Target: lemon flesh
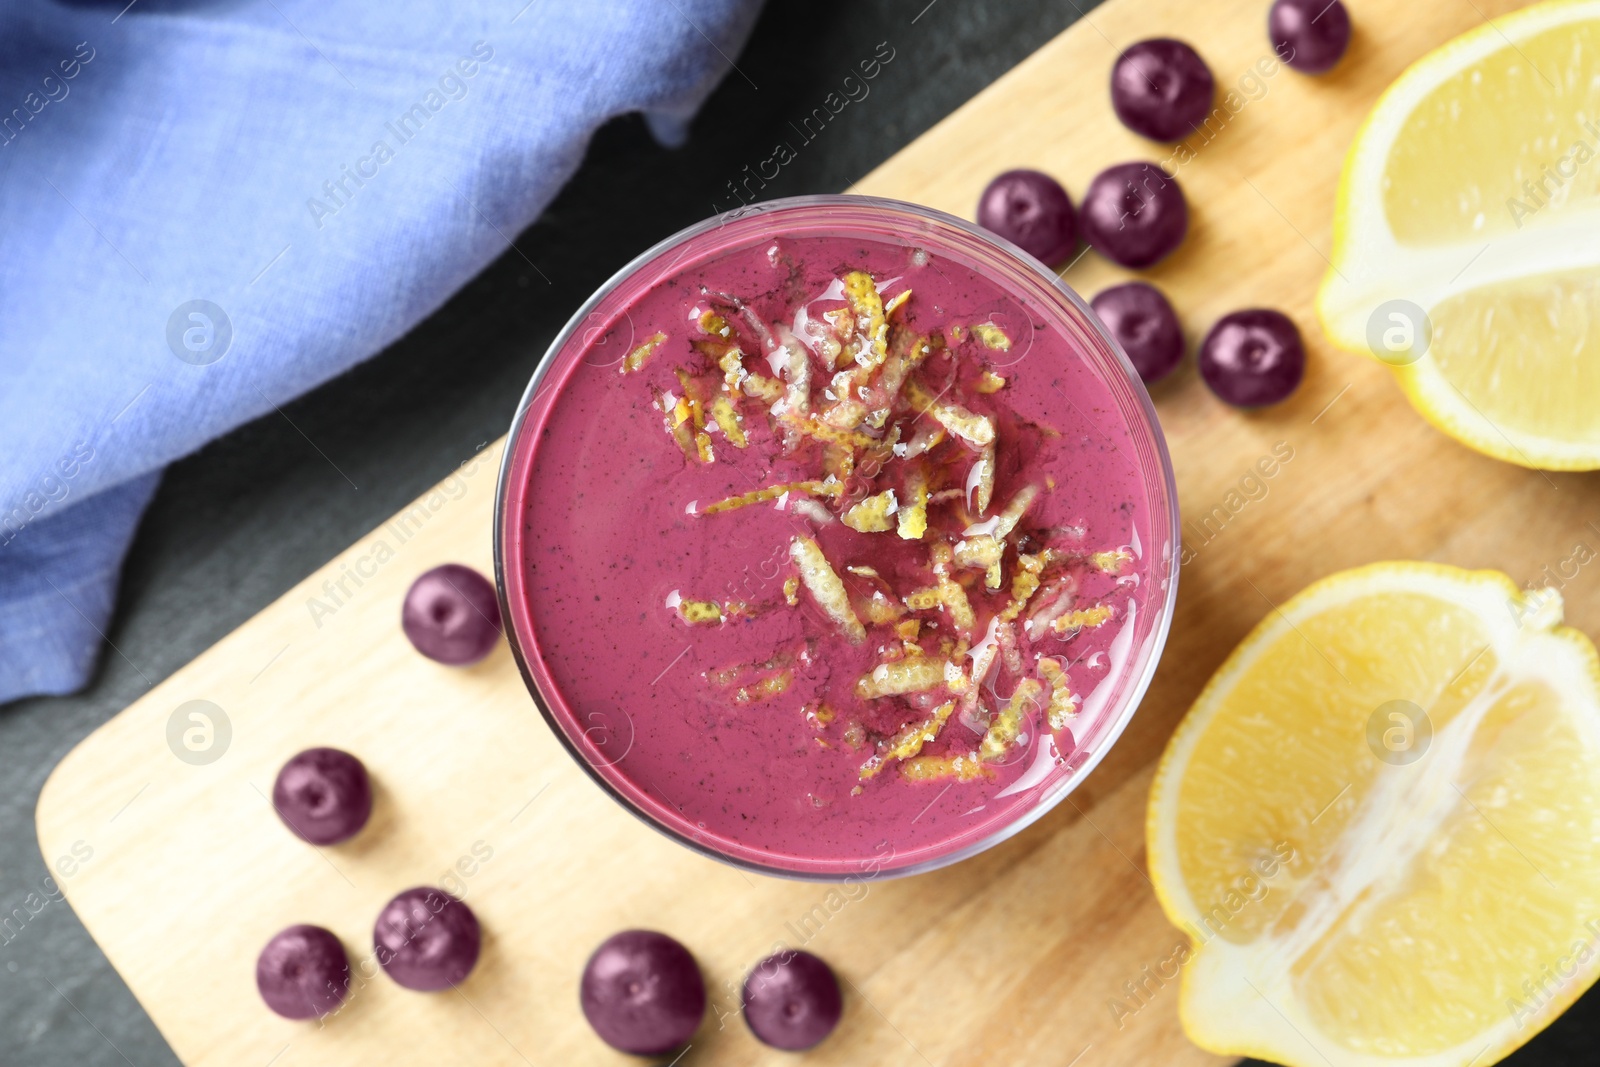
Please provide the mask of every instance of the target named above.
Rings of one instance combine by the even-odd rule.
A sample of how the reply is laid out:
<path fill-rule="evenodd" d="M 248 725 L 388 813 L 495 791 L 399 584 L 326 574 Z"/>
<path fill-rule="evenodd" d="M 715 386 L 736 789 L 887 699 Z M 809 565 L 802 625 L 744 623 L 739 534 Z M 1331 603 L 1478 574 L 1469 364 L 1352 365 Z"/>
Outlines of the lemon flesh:
<path fill-rule="evenodd" d="M 1296 1067 L 1396 1064 L 1484 1066 L 1525 1042 L 1600 976 L 1600 668 L 1590 641 L 1559 623 L 1559 600 L 1550 592 L 1531 602 L 1503 575 L 1415 563 L 1374 565 L 1320 581 L 1268 617 L 1217 672 L 1169 744 L 1152 790 L 1148 829 L 1151 876 L 1168 917 L 1191 936 L 1195 952 L 1184 968 L 1180 1015 L 1192 1040 L 1213 1052 L 1256 1056 Z"/>
<path fill-rule="evenodd" d="M 1600 167 L 1587 167 L 1600 143 L 1600 87 L 1600 19 L 1580 5 L 1572 9 L 1573 19 L 1545 29 L 1533 29 L 1513 46 L 1494 34 L 1501 47 L 1454 70 L 1438 67 L 1438 82 L 1414 104 L 1389 148 L 1384 172 L 1388 182 L 1382 193 L 1385 218 L 1398 244 L 1425 246 L 1503 235 L 1531 222 L 1546 207 L 1591 209 L 1600 193 Z"/>
<path fill-rule="evenodd" d="M 1600 1 L 1537 4 L 1456 39 L 1413 65 L 1381 98 L 1350 149 L 1338 193 L 1332 263 L 1318 296 L 1318 313 L 1334 344 L 1393 363 L 1408 398 L 1431 423 L 1481 452 L 1525 466 L 1549 469 L 1600 469 Z M 1411 305 L 1410 322 L 1394 318 L 1396 300 Z"/>

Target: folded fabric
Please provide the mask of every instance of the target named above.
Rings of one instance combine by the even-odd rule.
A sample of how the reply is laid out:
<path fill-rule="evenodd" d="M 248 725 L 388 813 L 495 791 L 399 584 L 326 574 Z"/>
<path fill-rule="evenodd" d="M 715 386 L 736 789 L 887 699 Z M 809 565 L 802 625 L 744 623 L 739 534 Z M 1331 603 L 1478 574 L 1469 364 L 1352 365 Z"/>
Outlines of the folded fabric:
<path fill-rule="evenodd" d="M 758 12 L 759 0 L 510 0 L 501 3 L 394 0 L 378 5 L 320 0 L 120 0 L 110 4 L 9 4 L 0 16 L 0 469 L 0 699 L 70 691 L 86 683 L 110 616 L 121 559 L 163 467 L 217 435 L 266 412 L 389 345 L 509 246 L 575 171 L 593 130 L 617 114 L 643 112 L 659 138 L 680 140 L 691 116 L 732 63 Z"/>

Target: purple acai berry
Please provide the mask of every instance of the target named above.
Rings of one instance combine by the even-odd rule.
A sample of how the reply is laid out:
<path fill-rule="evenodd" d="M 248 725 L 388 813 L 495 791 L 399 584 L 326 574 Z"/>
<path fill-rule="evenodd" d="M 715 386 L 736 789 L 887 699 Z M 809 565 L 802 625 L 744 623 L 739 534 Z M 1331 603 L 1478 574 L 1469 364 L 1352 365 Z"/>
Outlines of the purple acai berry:
<path fill-rule="evenodd" d="M 257 960 L 256 977 L 259 992 L 268 1007 L 280 1016 L 295 1020 L 318 1018 L 337 1009 L 346 996 L 351 978 L 348 958 L 338 938 L 328 930 L 312 925 L 293 925 L 276 934 L 262 950 Z"/>
<path fill-rule="evenodd" d="M 1276 0 L 1268 12 L 1268 38 L 1277 54 L 1288 66 L 1305 73 L 1316 74 L 1330 70 L 1345 54 L 1351 38 L 1352 27 L 1347 8 L 1338 0 Z"/>
<path fill-rule="evenodd" d="M 374 944 L 377 961 L 397 984 L 412 990 L 428 992 L 449 988 L 464 980 L 477 962 L 481 945 L 481 930 L 475 915 L 464 902 L 450 894 L 432 887 L 417 887 L 400 893 L 383 908 L 374 926 Z"/>
<path fill-rule="evenodd" d="M 500 636 L 502 624 L 494 586 L 477 571 L 459 564 L 446 564 L 425 572 L 413 584 L 406 595 L 402 612 L 402 628 L 411 642 L 424 656 L 445 664 L 466 665 L 482 660 L 494 647 Z"/>
<path fill-rule="evenodd" d="M 757 1038 L 769 1046 L 790 1051 L 805 1050 L 817 1045 L 835 1029 L 843 1015 L 843 1001 L 838 981 L 829 965 L 816 956 L 803 951 L 786 950 L 761 961 L 748 976 L 743 990 L 743 1010 L 748 1025 Z"/>
<path fill-rule="evenodd" d="M 993 179 L 980 197 L 976 219 L 980 226 L 1012 242 L 1048 266 L 1057 266 L 1069 257 L 1076 245 L 1077 231 L 1074 210 L 1069 195 L 1055 179 L 1038 171 L 1020 169 L 1006 172 Z"/>
<path fill-rule="evenodd" d="M 291 758 L 280 771 L 273 787 L 272 800 L 278 815 L 293 833 L 312 844 L 329 845 L 346 840 L 359 832 L 369 819 L 372 806 L 371 786 L 365 767 L 356 757 L 335 748 L 319 747 L 306 750 Z"/>
<path fill-rule="evenodd" d="M 703 978 L 694 957 L 682 944 L 665 934 L 646 930 L 629 930 L 614 935 L 598 947 L 585 966 L 580 985 L 580 1005 L 587 1020 L 601 1039 L 620 1051 L 643 1056 L 666 1055 L 686 1045 L 699 1027 L 707 1004 Z"/>
<path fill-rule="evenodd" d="M 1124 351 L 1145 384 L 1156 382 L 1171 372 L 1181 360 L 1184 352 L 1184 342 L 1178 318 L 1171 304 L 1157 288 L 1142 282 L 1129 282 L 1103 290 L 1091 302 L 1091 307 Z"/>
<path fill-rule="evenodd" d="M 1279 311 L 1264 308 L 1240 310 L 1226 315 L 1213 326 L 1201 344 L 1198 359 L 1200 373 L 1213 392 L 1227 403 L 1243 407 L 1259 407 L 1278 403 L 1292 394 L 1303 378 L 1306 356 L 1301 336 L 1293 321 Z"/>
<path fill-rule="evenodd" d="M 1177 181 L 1154 164 L 1134 162 L 1109 167 L 1094 178 L 1085 196 L 1080 221 L 1084 237 L 1093 248 L 1118 264 L 1135 269 L 1146 268 L 1173 252 L 1183 240 L 1188 228 L 1188 208 Z"/>
<path fill-rule="evenodd" d="M 1200 127 L 1212 109 L 1215 90 L 1214 77 L 1205 62 L 1188 43 L 1169 38 L 1155 38 L 1133 44 L 1119 56 L 1111 72 L 1111 100 L 1117 116 L 1131 130 L 1154 141 L 1171 142 L 1181 140 Z"/>

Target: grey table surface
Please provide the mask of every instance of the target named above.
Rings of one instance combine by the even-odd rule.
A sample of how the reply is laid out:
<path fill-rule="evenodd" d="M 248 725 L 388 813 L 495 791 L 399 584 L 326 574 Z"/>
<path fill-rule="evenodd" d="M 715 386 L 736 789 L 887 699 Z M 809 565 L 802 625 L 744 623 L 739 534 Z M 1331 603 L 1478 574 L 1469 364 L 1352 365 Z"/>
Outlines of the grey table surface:
<path fill-rule="evenodd" d="M 34 808 L 45 776 L 79 740 L 441 478 L 477 448 L 507 430 L 517 400 L 547 344 L 582 300 L 617 267 L 657 240 L 712 213 L 745 163 L 763 159 L 793 119 L 816 106 L 881 41 L 898 51 L 862 100 L 851 104 L 769 184 L 769 196 L 839 191 L 869 171 L 1093 7 L 1091 0 L 865 0 L 827 3 L 771 0 L 754 36 L 694 126 L 690 144 L 672 152 L 654 145 L 637 117 L 621 117 L 599 133 L 580 172 L 552 206 L 501 258 L 393 348 L 290 405 L 207 446 L 169 469 L 127 561 L 109 649 L 90 688 L 74 697 L 26 700 L 0 709 L 0 919 L 10 915 L 47 874 L 34 831 Z M 0 942 L 0 1065 L 173 1065 L 178 1060 L 67 905 L 53 900 Z M 1510 1060 L 1521 1065 L 1594 1063 L 1592 1038 L 1600 996 L 1592 994 Z M 1101 75 L 1086 73 L 1086 91 L 1097 90 Z"/>

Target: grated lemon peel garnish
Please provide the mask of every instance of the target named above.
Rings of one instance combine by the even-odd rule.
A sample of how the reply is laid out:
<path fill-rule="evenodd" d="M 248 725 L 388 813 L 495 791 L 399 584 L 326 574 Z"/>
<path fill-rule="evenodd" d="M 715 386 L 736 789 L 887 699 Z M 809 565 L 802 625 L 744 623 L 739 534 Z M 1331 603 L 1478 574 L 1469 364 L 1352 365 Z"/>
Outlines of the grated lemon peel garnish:
<path fill-rule="evenodd" d="M 973 448 L 980 448 L 995 442 L 995 426 L 992 418 L 978 415 L 959 403 L 944 401 L 930 391 L 915 378 L 906 381 L 905 392 L 913 407 L 920 412 L 926 413 L 952 434 Z"/>
<path fill-rule="evenodd" d="M 829 480 L 819 481 L 811 480 L 777 484 L 714 502 L 700 511 L 701 515 L 712 515 L 776 499 L 790 493 L 801 493 L 817 496 L 832 496 L 841 494 L 844 487 L 841 483 Z"/>
<path fill-rule="evenodd" d="M 1011 587 L 1012 602 L 1001 612 L 1000 618 L 1008 622 L 1016 619 L 1026 607 L 1031 598 L 1041 585 L 1041 577 L 1047 561 L 1040 555 L 1023 553 L 1018 552 L 1018 568 L 1013 575 Z"/>
<path fill-rule="evenodd" d="M 882 364 L 887 355 L 887 323 L 883 303 L 871 276 L 861 271 L 851 271 L 844 277 L 844 289 L 854 311 L 857 331 L 867 343 L 868 349 L 857 360 L 865 368 L 874 368 Z"/>
<path fill-rule="evenodd" d="M 724 615 L 722 606 L 716 601 L 683 599 L 678 602 L 676 610 L 683 621 L 691 625 L 719 624 L 723 621 Z"/>
<path fill-rule="evenodd" d="M 1001 513 L 996 516 L 994 536 L 1004 539 L 1014 530 L 1038 496 L 1038 486 L 1028 485 L 1019 490 Z"/>
<path fill-rule="evenodd" d="M 859 678 L 855 684 L 855 696 L 864 700 L 928 691 L 945 685 L 948 661 L 942 658 L 918 655 L 877 665 L 871 672 Z"/>
<path fill-rule="evenodd" d="M 838 522 L 858 535 L 889 533 L 929 545 L 920 582 L 899 549 L 846 566 L 832 563 L 814 537 L 793 536 L 786 548 L 794 569 L 781 580 L 784 603 L 797 608 L 804 592 L 846 640 L 859 645 L 873 635 L 876 665 L 852 684 L 856 700 L 876 702 L 874 714 L 839 712 L 814 699 L 801 709 L 819 747 L 867 751 L 859 779 L 875 778 L 893 764 L 904 782 L 990 779 L 1033 729 L 1028 716 L 1041 709 L 1040 729 L 1063 730 L 1080 709 L 1063 659 L 1041 654 L 1038 638 L 1049 633 L 1063 640 L 1114 618 L 1109 604 L 1075 603 L 1084 571 L 1120 576 L 1134 560 L 1128 547 L 1090 553 L 1082 527 L 1032 523 L 1024 537 L 1018 529 L 1057 482 L 1046 474 L 997 499 L 1003 462 L 998 417 L 981 398 L 1009 387 L 1008 376 L 985 361 L 1013 348 L 1013 338 L 995 321 L 916 332 L 910 321 L 910 288 L 885 297 L 866 270 L 842 270 L 819 300 L 833 303 L 826 311 L 797 309 L 793 320 L 765 320 L 737 297 L 709 292 L 690 313 L 689 345 L 700 365 L 676 369 L 676 393 L 649 386 L 667 430 L 687 461 L 715 463 L 718 435 L 733 449 L 765 448 L 769 432 L 776 454 L 761 459 L 790 479 L 686 510 L 709 516 L 767 502 L 819 527 Z M 817 643 L 813 633 L 806 648 L 705 675 L 733 704 L 757 704 L 788 692 Z M 685 625 L 714 627 L 772 609 L 768 604 L 682 598 L 668 600 Z M 946 755 L 923 755 L 957 712 L 980 737 Z M 623 373 L 642 369 L 668 338 L 662 332 L 624 357 Z M 1001 703 L 987 687 L 1000 664 L 1017 688 Z M 900 708 L 899 729 L 885 737 L 873 724 Z"/>
<path fill-rule="evenodd" d="M 1078 698 L 1071 691 L 1068 675 L 1058 660 L 1052 657 L 1044 657 L 1039 662 L 1039 672 L 1050 688 L 1047 716 L 1050 727 L 1054 730 L 1063 730 L 1078 711 Z"/>
<path fill-rule="evenodd" d="M 1005 543 L 993 535 L 977 535 L 958 542 L 954 550 L 954 563 L 960 567 L 985 571 L 985 587 L 990 590 L 998 590 L 1002 582 L 1002 562 Z"/>
<path fill-rule="evenodd" d="M 1007 622 L 996 627 L 996 641 L 1002 661 L 1010 672 L 1016 675 L 1021 675 L 1024 669 L 1016 628 Z"/>
<path fill-rule="evenodd" d="M 852 429 L 842 429 L 812 415 L 798 415 L 794 416 L 784 416 L 783 421 L 802 435 L 824 444 L 858 448 L 866 448 L 877 444 L 878 440 L 870 435 L 858 432 Z"/>
<path fill-rule="evenodd" d="M 934 545 L 930 553 L 931 566 L 938 580 L 937 586 L 942 604 L 959 630 L 970 634 L 976 625 L 976 616 L 964 589 L 959 583 L 953 580 L 950 573 L 953 560 L 953 551 L 949 545 L 941 542 Z"/>
<path fill-rule="evenodd" d="M 642 369 L 649 360 L 659 346 L 667 340 L 665 333 L 657 332 L 628 353 L 619 368 L 620 373 L 633 373 Z"/>
<path fill-rule="evenodd" d="M 896 449 L 895 453 L 898 458 L 909 460 L 932 450 L 944 441 L 947 432 L 938 423 L 930 421 L 919 426 L 916 432 L 906 444 Z"/>
<path fill-rule="evenodd" d="M 778 325 L 775 336 L 783 354 L 782 373 L 786 386 L 782 413 L 806 414 L 810 411 L 812 371 L 809 353 L 802 343 L 785 327 Z"/>
<path fill-rule="evenodd" d="M 864 780 L 874 777 L 892 760 L 902 761 L 917 756 L 925 745 L 937 739 L 954 710 L 957 703 L 952 700 L 944 703 L 935 709 L 926 719 L 906 726 L 886 742 L 880 751 L 860 766 L 859 777 Z"/>
<path fill-rule="evenodd" d="M 985 347 L 992 350 L 1007 351 L 1011 348 L 1012 343 L 1010 338 L 1003 329 L 990 321 L 973 325 L 970 329 L 973 336 Z"/>
<path fill-rule="evenodd" d="M 823 318 L 807 318 L 802 325 L 803 338 L 821 359 L 823 366 L 831 369 L 836 367 L 843 347 L 838 333 L 824 314 Z"/>
<path fill-rule="evenodd" d="M 979 758 L 986 762 L 993 762 L 1004 757 L 1019 739 L 1026 716 L 1038 703 L 1043 688 L 1037 680 L 1025 677 L 1019 684 L 1005 706 L 993 720 L 979 747 Z"/>
<path fill-rule="evenodd" d="M 868 622 L 877 625 L 894 624 L 905 615 L 905 608 L 899 603 L 880 590 L 875 590 L 865 603 L 864 610 Z"/>
<path fill-rule="evenodd" d="M 718 367 L 724 372 L 724 388 L 727 393 L 735 396 L 740 392 L 766 403 L 769 407 L 783 398 L 786 390 L 785 384 L 774 378 L 751 372 L 744 366 L 742 350 L 735 346 L 723 346 L 723 352 L 714 356 Z M 709 352 L 709 345 L 696 345 L 700 350 Z"/>
<path fill-rule="evenodd" d="M 903 761 L 900 765 L 900 776 L 905 780 L 913 782 L 926 782 L 953 779 L 958 782 L 963 783 L 994 777 L 994 772 L 979 760 L 978 753 L 973 752 L 963 755 L 939 757 L 931 756 L 919 756 Z"/>
<path fill-rule="evenodd" d="M 935 348 L 935 337 L 927 335 L 917 336 L 908 341 L 904 340 L 906 333 L 901 333 L 894 339 L 880 372 L 876 387 L 875 407 L 868 417 L 869 424 L 880 428 L 886 421 L 910 374 L 932 354 Z"/>
<path fill-rule="evenodd" d="M 679 405 L 687 405 L 688 420 L 693 426 L 693 441 L 696 458 L 702 463 L 712 463 L 715 459 L 709 434 L 705 433 L 706 419 L 705 406 L 702 398 L 699 384 L 684 368 L 678 368 L 675 372 L 685 395 L 678 401 Z"/>
<path fill-rule="evenodd" d="M 993 394 L 1006 386 L 1007 379 L 986 368 L 980 375 L 978 380 L 974 387 L 977 392 L 984 394 Z"/>
<path fill-rule="evenodd" d="M 732 329 L 726 318 L 714 310 L 706 310 L 699 315 L 698 323 L 704 332 L 715 337 L 727 339 L 732 338 Z"/>
<path fill-rule="evenodd" d="M 1118 575 L 1126 564 L 1132 562 L 1133 558 L 1132 553 L 1126 549 L 1120 549 L 1093 553 L 1090 557 L 1091 563 L 1103 572 L 1112 575 Z"/>
<path fill-rule="evenodd" d="M 791 541 L 790 554 L 799 571 L 800 580 L 818 605 L 838 626 L 852 644 L 858 644 L 865 639 L 865 628 L 855 613 L 843 583 L 815 540 L 804 537 L 796 537 Z"/>
<path fill-rule="evenodd" d="M 906 484 L 907 502 L 897 513 L 897 533 L 900 538 L 910 540 L 921 540 L 927 533 L 927 509 L 929 498 L 927 474 L 920 468 L 914 468 L 907 478 Z"/>
<path fill-rule="evenodd" d="M 822 319 L 832 328 L 836 339 L 836 349 L 833 353 L 833 369 L 842 369 L 851 365 L 854 361 L 854 355 L 844 342 L 856 334 L 856 316 L 851 307 L 847 306 L 822 313 Z"/>
<path fill-rule="evenodd" d="M 1102 625 L 1111 618 L 1112 610 L 1109 605 L 1096 605 L 1089 608 L 1069 611 L 1055 618 L 1050 624 L 1051 629 L 1060 634 L 1085 628 L 1093 628 Z"/>
<path fill-rule="evenodd" d="M 663 415 L 665 427 L 685 458 L 695 462 L 699 462 L 699 452 L 693 436 L 692 415 L 687 401 L 682 398 L 676 398 L 652 385 L 651 390 L 654 404 Z"/>
<path fill-rule="evenodd" d="M 812 702 L 805 705 L 803 709 L 804 718 L 817 730 L 821 730 L 834 721 L 836 714 L 833 708 L 824 702 Z"/>
<path fill-rule="evenodd" d="M 732 445 L 742 449 L 747 447 L 748 439 L 743 424 L 743 419 L 734 404 L 726 394 L 719 395 L 712 401 L 711 408 L 712 419 Z"/>
<path fill-rule="evenodd" d="M 788 668 L 748 685 L 740 686 L 733 691 L 732 698 L 734 702 L 741 705 L 766 701 L 786 691 L 793 681 L 793 670 Z"/>
<path fill-rule="evenodd" d="M 887 532 L 896 528 L 894 518 L 897 508 L 897 503 L 894 490 L 890 489 L 862 500 L 845 511 L 840 520 L 847 526 L 859 532 Z"/>
<path fill-rule="evenodd" d="M 747 372 L 742 383 L 743 390 L 747 395 L 757 398 L 770 406 L 776 404 L 785 394 L 785 385 L 777 379 L 755 373 Z"/>

